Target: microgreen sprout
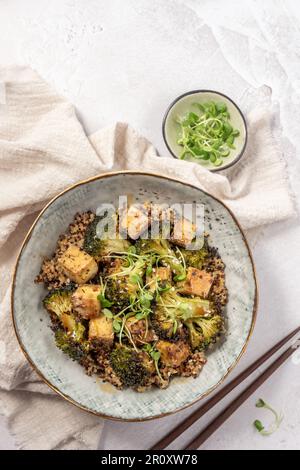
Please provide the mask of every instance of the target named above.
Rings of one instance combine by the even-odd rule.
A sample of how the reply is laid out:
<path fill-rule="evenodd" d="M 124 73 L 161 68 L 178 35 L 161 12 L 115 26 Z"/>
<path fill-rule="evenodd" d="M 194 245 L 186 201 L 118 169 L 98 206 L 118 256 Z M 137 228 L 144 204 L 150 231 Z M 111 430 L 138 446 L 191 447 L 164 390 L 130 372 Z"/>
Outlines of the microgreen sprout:
<path fill-rule="evenodd" d="M 260 420 L 255 420 L 253 424 L 256 429 L 260 434 L 264 436 L 268 436 L 274 433 L 279 427 L 283 419 L 283 415 L 279 414 L 269 405 L 262 399 L 259 399 L 256 403 L 255 407 L 259 408 L 263 408 L 270 411 L 273 415 L 274 417 L 274 421 L 271 425 L 269 429 L 266 429 Z"/>
<path fill-rule="evenodd" d="M 122 337 L 123 331 L 131 343 L 136 352 L 138 352 L 138 349 L 134 341 L 130 331 L 126 324 L 127 317 L 131 315 L 129 313 L 128 316 L 123 317 L 123 319 L 121 327 L 119 334 L 119 341 L 121 345 L 122 343 Z"/>
<path fill-rule="evenodd" d="M 148 343 L 143 346 L 143 350 L 146 351 L 153 360 L 157 374 L 162 383 L 163 381 L 163 379 L 160 372 L 158 364 L 160 359 L 160 352 L 154 348 L 156 347 Z"/>
<path fill-rule="evenodd" d="M 182 268 L 182 272 L 178 274 L 174 277 L 174 279 L 177 283 L 179 281 L 183 281 L 185 280 L 187 275 L 186 272 L 186 262 L 184 257 L 181 251 L 178 247 L 176 247 L 176 251 L 179 256 L 180 259 L 183 267 Z"/>
<path fill-rule="evenodd" d="M 102 308 L 108 308 L 112 306 L 114 304 L 106 298 L 105 295 L 106 284 L 103 284 L 103 281 L 101 277 L 100 276 L 101 291 L 97 297 L 100 303 Z"/>
<path fill-rule="evenodd" d="M 113 313 L 108 308 L 104 308 L 102 311 L 102 312 L 107 318 L 112 319 L 113 317 Z"/>
<path fill-rule="evenodd" d="M 130 281 L 135 284 L 139 284 L 141 285 L 143 281 L 141 276 L 137 274 L 134 274 L 130 276 Z"/>
<path fill-rule="evenodd" d="M 176 282 L 179 281 L 184 281 L 186 278 L 186 273 L 182 273 L 182 274 L 175 276 L 174 279 Z"/>
<path fill-rule="evenodd" d="M 230 117 L 226 104 L 221 102 L 210 102 L 206 103 L 194 103 L 194 106 L 197 107 L 198 112 L 189 112 L 186 116 L 176 121 L 180 126 L 180 134 L 177 143 L 184 148 L 179 158 L 184 159 L 188 156 L 198 160 L 209 160 L 215 166 L 219 166 L 223 164 L 223 159 L 229 156 L 231 149 L 235 149 L 234 142 L 235 138 L 239 135 L 239 131 L 233 128 L 229 121 Z"/>
<path fill-rule="evenodd" d="M 113 322 L 113 328 L 116 333 L 119 333 L 121 329 L 121 326 L 122 320 L 118 319 L 120 318 L 115 318 Z"/>
<path fill-rule="evenodd" d="M 152 274 L 153 270 L 153 268 L 151 264 L 147 266 L 146 271 L 146 275 L 148 275 L 148 276 Z"/>
<path fill-rule="evenodd" d="M 100 293 L 98 296 L 98 300 L 100 301 L 102 308 L 107 308 L 112 306 L 113 304 L 112 302 L 107 299 L 106 299 L 104 294 Z"/>
<path fill-rule="evenodd" d="M 169 291 L 172 287 L 169 283 L 165 282 L 163 283 L 157 283 L 157 285 L 156 289 L 157 293 L 160 293 Z"/>

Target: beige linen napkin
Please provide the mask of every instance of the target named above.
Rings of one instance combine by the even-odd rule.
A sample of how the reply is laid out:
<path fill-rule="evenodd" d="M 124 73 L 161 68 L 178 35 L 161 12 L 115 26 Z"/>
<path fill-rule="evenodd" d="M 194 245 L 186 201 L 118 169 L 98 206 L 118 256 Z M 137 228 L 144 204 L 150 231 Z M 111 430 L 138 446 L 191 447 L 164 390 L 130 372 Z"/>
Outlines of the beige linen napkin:
<path fill-rule="evenodd" d="M 1 273 L 0 388 L 0 412 L 7 417 L 9 427 L 19 447 L 26 449 L 93 449 L 97 447 L 102 421 L 65 402 L 41 382 L 20 351 L 13 330 L 10 315 L 10 293 L 11 273 L 22 239 L 37 213 L 49 199 L 70 184 L 93 175 L 113 170 L 132 169 L 151 171 L 183 179 L 211 193 L 225 202 L 233 211 L 248 234 L 256 235 L 262 226 L 293 216 L 295 212 L 284 161 L 271 131 L 271 104 L 263 93 L 259 93 L 263 98 L 254 111 L 248 115 L 249 141 L 246 154 L 240 164 L 221 174 L 210 173 L 198 165 L 165 157 L 159 157 L 151 144 L 123 122 L 101 130 L 88 138 L 81 127 L 72 105 L 54 91 L 29 68 L 0 69 L 0 259 Z"/>

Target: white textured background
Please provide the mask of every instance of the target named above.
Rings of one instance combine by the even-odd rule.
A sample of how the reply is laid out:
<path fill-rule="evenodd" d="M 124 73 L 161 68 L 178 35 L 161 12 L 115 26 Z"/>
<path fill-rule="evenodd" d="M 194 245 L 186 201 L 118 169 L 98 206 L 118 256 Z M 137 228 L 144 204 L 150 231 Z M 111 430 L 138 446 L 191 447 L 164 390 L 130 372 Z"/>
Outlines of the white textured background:
<path fill-rule="evenodd" d="M 169 102 L 180 93 L 197 88 L 210 88 L 225 92 L 238 101 L 244 94 L 264 84 L 270 88 L 273 100 L 278 103 L 278 111 L 283 130 L 283 145 L 290 172 L 293 188 L 300 201 L 300 134 L 299 130 L 300 122 L 300 3 L 293 0 L 241 0 L 109 0 L 26 0 L 0 0 L 0 60 L 2 64 L 29 64 L 76 105 L 78 113 L 88 133 L 117 120 L 127 121 L 153 142 L 162 154 L 167 152 L 162 140 L 161 125 L 162 116 Z M 254 251 L 260 287 L 260 304 L 256 328 L 248 349 L 234 374 L 238 372 L 280 338 L 300 323 L 299 278 L 300 231 L 299 220 L 278 224 L 269 228 Z M 202 448 L 206 449 L 300 449 L 300 366 L 289 361 L 214 434 Z M 99 446 L 107 449 L 146 448 L 192 410 L 151 423 L 129 424 L 107 422 Z M 264 438 L 253 429 L 252 421 L 260 416 L 267 424 L 269 417 L 253 406 L 259 395 L 284 413 L 285 418 L 279 430 L 272 437 Z M 207 424 L 241 388 L 193 427 L 185 439 L 179 439 L 172 448 L 179 448 Z M 14 448 L 14 443 L 7 431 L 4 422 L 0 418 L 0 449 Z"/>

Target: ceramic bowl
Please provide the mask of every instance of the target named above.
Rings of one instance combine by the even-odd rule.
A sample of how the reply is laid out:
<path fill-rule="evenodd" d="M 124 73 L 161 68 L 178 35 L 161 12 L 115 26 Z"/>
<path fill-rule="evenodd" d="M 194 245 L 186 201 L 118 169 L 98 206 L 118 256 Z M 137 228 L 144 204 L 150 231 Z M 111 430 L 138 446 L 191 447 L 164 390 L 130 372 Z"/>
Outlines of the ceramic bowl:
<path fill-rule="evenodd" d="M 207 395 L 219 385 L 236 364 L 244 351 L 253 328 L 256 314 L 257 290 L 253 261 L 245 238 L 233 214 L 218 200 L 197 188 L 181 181 L 154 174 L 129 171 L 101 175 L 79 183 L 67 189 L 48 204 L 36 220 L 26 238 L 18 258 L 14 276 L 12 294 L 12 311 L 14 326 L 21 348 L 36 371 L 50 387 L 70 402 L 83 409 L 98 415 L 114 419 L 134 421 L 145 420 L 169 414 L 184 408 Z M 226 265 L 226 282 L 229 292 L 229 301 L 227 307 L 227 336 L 208 355 L 208 361 L 198 378 L 174 378 L 166 390 L 154 388 L 144 393 L 138 393 L 131 390 L 118 391 L 110 385 L 104 384 L 98 379 L 85 375 L 83 368 L 69 359 L 55 345 L 47 314 L 41 304 L 46 292 L 43 286 L 34 284 L 34 278 L 39 272 L 42 260 L 53 253 L 59 235 L 64 232 L 76 213 L 96 209 L 101 203 L 110 203 L 117 204 L 119 195 L 129 195 L 133 202 L 152 201 L 171 204 L 175 202 L 202 203 L 205 209 L 205 229 L 210 233 L 211 243 L 219 249 L 220 254 Z"/>
<path fill-rule="evenodd" d="M 231 149 L 229 156 L 223 158 L 223 164 L 217 167 L 212 164 L 209 160 L 201 160 L 190 157 L 185 159 L 197 163 L 211 171 L 219 171 L 230 167 L 240 160 L 246 147 L 247 139 L 247 130 L 245 118 L 237 105 L 227 96 L 219 92 L 208 90 L 191 91 L 181 95 L 172 102 L 165 113 L 162 126 L 163 137 L 166 145 L 173 157 L 179 158 L 182 152 L 182 147 L 177 144 L 178 134 L 179 136 L 180 126 L 176 121 L 177 117 L 182 117 L 195 109 L 194 103 L 204 103 L 212 101 L 225 103 L 230 114 L 230 122 L 234 129 L 239 130 L 240 134 L 235 138 L 234 143 L 235 149 Z"/>

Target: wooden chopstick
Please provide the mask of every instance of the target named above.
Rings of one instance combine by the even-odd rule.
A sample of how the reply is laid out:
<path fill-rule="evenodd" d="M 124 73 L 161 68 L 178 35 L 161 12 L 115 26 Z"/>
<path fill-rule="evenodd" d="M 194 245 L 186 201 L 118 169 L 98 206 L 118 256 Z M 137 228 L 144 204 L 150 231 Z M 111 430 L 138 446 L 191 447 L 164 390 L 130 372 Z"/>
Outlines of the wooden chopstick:
<path fill-rule="evenodd" d="M 153 446 L 152 446 L 150 450 L 159 450 L 164 449 L 177 438 L 194 423 L 221 400 L 236 387 L 244 381 L 249 376 L 261 365 L 265 362 L 300 331 L 300 326 L 293 331 L 277 343 L 249 366 L 234 379 L 226 385 L 193 413 L 184 420 Z"/>
<path fill-rule="evenodd" d="M 193 450 L 197 449 L 220 427 L 242 404 L 283 364 L 283 362 L 295 352 L 295 348 L 290 347 L 281 355 L 254 381 L 235 399 L 194 439 L 185 447 L 185 450 Z"/>

